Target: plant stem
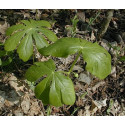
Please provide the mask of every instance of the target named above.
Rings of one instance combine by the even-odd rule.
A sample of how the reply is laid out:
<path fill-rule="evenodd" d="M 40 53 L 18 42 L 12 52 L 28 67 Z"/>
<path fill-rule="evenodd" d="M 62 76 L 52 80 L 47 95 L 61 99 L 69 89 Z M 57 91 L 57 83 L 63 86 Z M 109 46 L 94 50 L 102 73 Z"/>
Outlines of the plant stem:
<path fill-rule="evenodd" d="M 80 96 L 82 99 L 89 93 L 86 92 L 85 92 Z"/>
<path fill-rule="evenodd" d="M 107 110 L 107 114 L 109 114 L 114 103 L 113 99 L 110 99 L 109 106 Z"/>
<path fill-rule="evenodd" d="M 77 110 L 81 107 L 76 107 L 78 108 L 75 108 L 71 115 L 72 117 L 76 111 L 79 111 Z"/>
<path fill-rule="evenodd" d="M 102 12 L 99 11 L 96 16 L 96 17 L 92 19 L 89 23 L 89 26 L 95 21 L 100 14 Z"/>
<path fill-rule="evenodd" d="M 101 11 L 99 11 L 96 16 L 95 18 L 91 18 L 91 19 L 88 24 L 87 27 L 87 31 L 88 29 L 88 27 L 92 25 L 95 20 L 96 20 L 99 15 L 100 15 Z"/>
<path fill-rule="evenodd" d="M 51 105 L 48 105 L 47 112 L 47 116 L 50 116 L 51 114 Z"/>
<path fill-rule="evenodd" d="M 72 72 L 73 68 L 81 54 L 81 51 L 80 51 L 77 56 L 73 63 L 72 63 L 71 67 L 69 71 L 69 76 L 71 72 Z"/>

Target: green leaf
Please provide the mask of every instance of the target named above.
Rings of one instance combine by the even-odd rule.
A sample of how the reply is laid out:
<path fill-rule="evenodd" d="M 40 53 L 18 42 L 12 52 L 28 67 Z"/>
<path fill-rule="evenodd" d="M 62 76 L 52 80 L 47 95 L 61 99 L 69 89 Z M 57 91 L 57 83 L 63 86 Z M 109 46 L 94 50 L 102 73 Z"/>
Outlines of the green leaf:
<path fill-rule="evenodd" d="M 38 51 L 43 55 L 47 56 L 51 55 L 57 57 L 67 57 L 69 55 L 74 54 L 78 52 L 81 52 L 83 56 L 83 58 L 87 63 L 86 69 L 91 73 L 101 79 L 103 79 L 108 76 L 111 72 L 111 57 L 109 53 L 102 47 L 100 46 L 96 43 L 92 43 L 82 39 L 76 38 L 63 38 L 58 40 L 57 39 L 56 43 L 52 44 L 51 45 L 40 50 Z"/>
<path fill-rule="evenodd" d="M 6 51 L 11 51 L 15 49 L 16 49 L 16 48 L 19 43 L 19 42 L 24 35 L 26 33 L 23 31 L 19 32 L 18 32 L 13 35 L 6 40 L 4 47 Z"/>
<path fill-rule="evenodd" d="M 26 71 L 26 75 L 25 75 L 28 80 L 29 81 L 34 82 L 35 81 L 44 75 L 46 71 L 46 75 L 50 73 L 51 70 L 55 70 L 56 67 L 55 66 L 54 62 L 51 60 L 47 61 L 43 62 L 45 63 L 38 62 L 34 63 L 36 64 L 31 67 L 33 68 L 29 68 L 27 72 Z"/>
<path fill-rule="evenodd" d="M 38 31 L 41 31 L 49 40 L 54 42 L 57 41 L 57 36 L 51 31 L 47 29 L 43 28 L 42 28 Z"/>
<path fill-rule="evenodd" d="M 34 23 L 34 25 L 39 26 L 50 28 L 51 28 L 51 26 L 49 22 L 44 20 L 39 21 L 38 20 L 36 25 L 36 21 L 32 20 L 31 20 L 32 23 Z"/>
<path fill-rule="evenodd" d="M 18 25 L 14 25 L 10 27 L 6 30 L 6 35 L 8 36 L 12 34 L 14 32 L 19 30 L 23 30 L 25 27 L 25 26 L 21 24 L 16 24 Z"/>
<path fill-rule="evenodd" d="M 57 72 L 55 72 L 54 76 L 53 74 L 53 78 L 52 85 L 50 91 L 50 103 L 51 103 L 55 105 L 56 105 L 56 99 L 57 101 L 59 97 L 61 102 L 67 105 L 71 105 L 74 104 L 75 98 L 74 87 L 70 78 L 65 76 L 61 73 Z M 55 94 L 55 98 L 53 99 L 52 95 L 53 93 L 57 93 L 58 94 Z M 58 102 L 60 103 L 59 100 Z"/>
<path fill-rule="evenodd" d="M 50 104 L 54 106 L 62 106 L 63 104 L 72 105 L 74 104 L 75 100 L 75 96 L 74 87 L 72 82 L 70 78 L 57 71 L 56 73 L 55 69 L 55 65 L 52 59 L 48 61 L 44 62 L 38 62 L 34 65 L 29 68 L 26 73 L 26 77 L 28 80 L 29 81 L 35 81 L 41 78 L 42 77 L 46 77 L 36 86 L 35 90 L 35 94 L 37 98 L 42 100 L 42 101 L 46 106 L 46 104 Z"/>
<path fill-rule="evenodd" d="M 69 55 L 74 54 L 79 51 L 80 51 L 82 46 L 81 43 L 80 39 L 79 38 L 61 38 L 63 39 L 59 39 L 56 43 L 49 45 L 49 46 L 44 48 L 38 51 L 43 55 L 47 56 L 51 55 L 57 57 L 67 57 Z M 84 40 L 81 39 L 83 42 Z"/>
<path fill-rule="evenodd" d="M 35 32 L 34 31 L 33 37 L 36 42 L 37 40 L 36 45 L 36 46 L 38 50 L 49 45 L 45 38 L 40 34 L 39 34 Z"/>
<path fill-rule="evenodd" d="M 18 54 L 19 52 L 19 56 L 22 60 L 23 58 L 23 61 L 27 61 L 27 58 L 28 60 L 31 56 L 33 52 L 33 44 L 31 34 L 29 34 L 25 36 L 21 42 L 17 50 Z"/>
<path fill-rule="evenodd" d="M 49 97 L 50 89 L 51 77 L 48 76 L 48 77 L 43 80 L 36 86 L 35 90 L 35 94 L 38 99 L 42 100 L 43 104 L 45 105 L 50 104 Z M 53 104 L 52 103 L 52 105 L 53 105 Z"/>
<path fill-rule="evenodd" d="M 50 28 L 51 26 L 49 22 L 43 20 L 39 21 L 31 20 L 30 21 L 26 20 L 22 20 L 21 23 L 23 24 L 20 24 L 14 25 L 8 28 L 6 32 L 6 35 L 9 36 L 5 43 L 5 49 L 6 51 L 10 51 L 15 50 L 19 43 L 19 49 L 17 49 L 19 54 L 19 57 L 24 61 L 28 61 L 28 60 L 33 53 L 33 44 L 30 45 L 30 43 L 34 43 L 33 41 L 34 39 L 35 43 L 35 44 L 38 50 L 44 47 L 49 45 L 44 37 L 46 36 L 49 40 L 55 42 L 57 39 L 56 35 L 51 31 L 49 29 L 43 28 L 45 27 Z M 27 34 L 31 34 L 30 36 L 28 35 L 27 37 Z M 32 38 L 33 36 L 33 39 Z M 27 54 L 29 55 L 26 55 Z"/>
<path fill-rule="evenodd" d="M 24 26 L 27 26 L 29 29 L 29 27 L 33 27 L 35 25 L 33 25 L 27 20 L 21 20 L 22 23 L 26 25 Z"/>
<path fill-rule="evenodd" d="M 98 43 L 93 43 L 87 42 L 85 45 L 85 46 L 82 51 L 83 57 L 84 59 L 87 63 L 86 69 L 94 75 L 100 78 L 100 79 L 104 79 L 108 75 L 111 73 L 111 57 L 109 53 L 102 47 L 97 44 Z"/>

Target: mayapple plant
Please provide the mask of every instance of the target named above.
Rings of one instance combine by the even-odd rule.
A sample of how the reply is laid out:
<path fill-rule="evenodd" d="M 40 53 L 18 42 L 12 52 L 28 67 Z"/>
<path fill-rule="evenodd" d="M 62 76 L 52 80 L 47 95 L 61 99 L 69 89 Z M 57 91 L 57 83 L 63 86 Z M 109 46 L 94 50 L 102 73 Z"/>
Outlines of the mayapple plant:
<path fill-rule="evenodd" d="M 69 76 L 72 71 L 73 68 L 78 59 L 81 55 L 86 63 L 87 63 L 86 68 L 87 71 L 99 78 L 102 79 L 106 78 L 109 75 L 111 71 L 111 57 L 109 53 L 102 47 L 96 43 L 92 43 L 86 40 L 79 38 L 70 38 L 66 37 L 66 38 L 57 39 L 56 35 L 51 31 L 42 27 L 46 27 L 50 28 L 50 26 L 49 22 L 43 20 L 39 21 L 29 20 L 31 21 L 22 20 L 24 21 L 20 21 L 24 24 L 18 24 L 13 26 L 8 29 L 6 33 L 9 37 L 5 43 L 5 50 L 10 51 L 16 49 L 19 43 L 19 47 L 17 49 L 19 56 L 23 61 L 27 61 L 29 59 L 33 52 L 33 40 L 34 40 L 36 44 L 35 44 L 40 54 L 44 56 L 50 56 L 66 58 L 70 55 L 77 53 L 76 59 L 74 61 L 71 66 L 70 70 L 66 72 L 62 71 L 57 71 L 53 60 L 51 59 L 47 61 L 41 62 L 35 62 L 26 72 L 25 76 L 28 81 L 33 82 L 39 81 L 35 88 L 35 94 L 38 99 L 42 100 L 43 104 L 47 105 L 48 104 L 55 106 L 61 106 L 64 104 L 69 105 L 73 105 L 75 101 L 75 95 L 74 86 L 72 81 Z M 54 43 L 49 45 L 43 35 L 45 35 L 49 40 L 54 41 Z"/>
<path fill-rule="evenodd" d="M 47 41 L 44 36 L 45 36 L 51 41 L 55 42 L 57 40 L 57 36 L 51 31 L 48 29 L 46 29 L 52 27 L 48 21 L 40 20 L 42 21 L 29 20 L 31 21 L 26 20 L 22 20 L 20 24 L 14 25 L 7 29 L 6 34 L 8 37 L 8 38 L 5 43 L 5 49 L 6 51 L 10 51 L 14 50 L 18 45 L 17 51 L 19 55 L 19 56 L 24 62 L 29 60 L 29 59 L 33 53 L 33 42 L 36 46 L 36 47 L 38 50 L 44 47 L 49 45 Z"/>

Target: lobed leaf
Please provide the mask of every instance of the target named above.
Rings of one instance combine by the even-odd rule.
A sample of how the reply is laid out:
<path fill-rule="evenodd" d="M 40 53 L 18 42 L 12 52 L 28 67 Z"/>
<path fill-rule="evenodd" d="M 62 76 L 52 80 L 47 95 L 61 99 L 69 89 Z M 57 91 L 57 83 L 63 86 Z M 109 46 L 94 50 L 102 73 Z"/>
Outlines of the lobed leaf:
<path fill-rule="evenodd" d="M 43 20 L 39 21 L 31 20 L 30 21 L 26 20 L 22 20 L 21 23 L 23 24 L 18 24 L 10 27 L 10 28 L 7 29 L 6 34 L 6 35 L 10 37 L 6 40 L 5 45 L 5 49 L 6 51 L 10 51 L 15 50 L 19 43 L 20 44 L 18 49 L 17 50 L 18 53 L 20 58 L 24 61 L 28 61 L 28 60 L 31 56 L 33 53 L 33 41 L 34 39 L 36 47 L 38 50 L 44 47 L 49 45 L 44 37 L 44 35 L 51 41 L 55 42 L 57 39 L 56 35 L 51 31 L 48 29 L 42 27 L 45 27 L 50 28 L 51 26 L 49 22 Z M 39 33 L 43 32 L 42 33 L 42 34 Z M 27 35 L 30 34 L 32 35 Z M 33 36 L 33 39 L 32 38 Z"/>
<path fill-rule="evenodd" d="M 86 69 L 91 73 L 101 79 L 103 79 L 109 75 L 111 71 L 111 57 L 109 53 L 102 47 L 100 46 L 96 43 L 92 43 L 82 39 L 76 38 L 63 38 L 58 40 L 57 41 L 57 42 L 49 46 L 39 50 L 39 51 L 41 54 L 46 56 L 51 55 L 57 57 L 67 57 L 67 56 L 75 53 L 80 52 L 83 54 L 83 58 L 87 63 Z"/>
<path fill-rule="evenodd" d="M 70 78 L 66 76 L 65 77 L 62 73 L 56 72 L 55 71 L 55 65 L 53 61 L 51 60 L 44 62 L 39 62 L 34 64 L 36 65 L 31 66 L 26 73 L 26 78 L 30 81 L 35 81 L 39 79 L 41 77 L 45 75 L 47 75 L 47 77 L 42 80 L 36 87 L 35 90 L 35 94 L 37 98 L 42 100 L 42 101 L 46 106 L 46 104 L 50 104 L 56 106 L 62 106 L 64 104 L 70 105 L 74 104 L 75 100 L 75 94 L 73 84 Z"/>

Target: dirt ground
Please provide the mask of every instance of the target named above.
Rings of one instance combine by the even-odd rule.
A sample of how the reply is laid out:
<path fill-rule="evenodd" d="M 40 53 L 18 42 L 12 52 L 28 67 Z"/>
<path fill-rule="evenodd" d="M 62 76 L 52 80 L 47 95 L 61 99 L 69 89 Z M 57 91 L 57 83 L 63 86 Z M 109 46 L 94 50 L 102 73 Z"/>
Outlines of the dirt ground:
<path fill-rule="evenodd" d="M 81 56 L 78 60 L 73 70 L 76 73 L 78 73 L 78 79 L 72 73 L 71 78 L 74 84 L 76 95 L 76 101 L 74 105 L 70 106 L 64 105 L 61 107 L 51 107 L 51 112 L 48 114 L 48 106 L 44 106 L 40 100 L 36 99 L 33 90 L 34 86 L 25 79 L 24 75 L 26 71 L 33 63 L 32 58 L 28 61 L 24 63 L 17 55 L 16 51 L 12 52 L 13 60 L 9 65 L 5 66 L 0 66 L 0 116 L 44 116 L 49 115 L 62 116 L 125 116 L 125 60 L 122 60 L 121 57 L 125 56 L 125 10 L 112 10 L 113 14 L 107 28 L 105 24 L 103 26 L 103 22 L 111 16 L 107 14 L 109 10 L 46 10 L 41 10 L 0 10 L 0 42 L 4 43 L 6 39 L 5 32 L 8 27 L 17 23 L 21 20 L 26 19 L 35 19 L 46 20 L 50 22 L 52 26 L 52 31 L 54 31 L 58 38 L 67 37 L 72 37 L 72 33 L 70 29 L 72 26 L 72 20 L 76 14 L 78 21 L 77 26 L 74 37 L 81 38 L 85 39 L 92 42 L 96 41 L 102 46 L 111 54 L 112 62 L 112 69 L 111 73 L 108 77 L 103 80 L 98 79 L 85 70 L 85 63 Z M 54 59 L 57 69 L 64 70 L 68 70 L 71 65 L 75 59 L 76 55 L 72 55 L 67 58 L 62 58 L 46 57 L 42 56 L 37 52 L 35 61 L 42 61 L 47 60 L 50 58 Z M 106 29 L 104 34 L 100 31 Z"/>

